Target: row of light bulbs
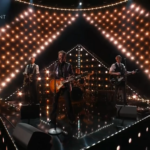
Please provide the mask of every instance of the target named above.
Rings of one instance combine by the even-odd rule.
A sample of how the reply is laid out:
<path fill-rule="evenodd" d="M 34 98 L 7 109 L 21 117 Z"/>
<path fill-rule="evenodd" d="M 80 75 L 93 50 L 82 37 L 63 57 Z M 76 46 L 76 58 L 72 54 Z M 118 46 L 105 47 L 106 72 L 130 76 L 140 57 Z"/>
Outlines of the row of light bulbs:
<path fill-rule="evenodd" d="M 124 46 L 118 43 L 120 43 L 119 41 L 115 39 L 115 33 L 113 38 L 113 36 L 112 36 L 103 29 L 102 31 L 101 27 L 100 29 L 97 24 L 94 25 L 98 27 L 97 28 L 102 32 L 102 34 L 112 42 L 114 42 L 113 44 L 119 47 L 118 48 L 118 49 L 122 49 L 123 54 L 124 53 L 126 53 L 127 56 L 131 58 L 131 60 L 135 60 L 135 57 L 130 54 L 132 53 L 128 51 L 128 53 L 126 49 L 127 48 L 122 47 Z M 94 20 L 90 21 L 90 17 L 86 17 L 88 16 L 85 14 L 83 14 L 84 18 L 85 16 L 87 20 L 91 22 L 90 23 L 94 24 L 92 23 L 96 22 Z M 139 61 L 144 60 L 144 56 L 140 55 L 142 56 L 139 56 L 140 60 L 135 63 L 139 64 Z M 145 34 L 145 36 L 149 37 L 147 36 L 149 36 L 149 32 L 148 30 Z M 146 59 L 144 63 L 148 65 L 149 61 L 147 60 Z M 145 69 L 145 73 L 149 73 L 149 69 Z M 145 44 L 147 47 L 149 43 L 146 41 Z M 142 11 L 139 13 L 143 14 L 144 12 L 144 10 L 140 10 Z M 145 39 L 142 37 L 139 39 L 142 41 Z M 139 66 L 144 69 L 144 66 L 142 65 Z M 144 24 L 147 26 L 150 24 L 148 23 Z M 127 39 L 130 39 L 130 36 L 127 36 Z M 150 15 L 147 13 L 146 16 L 147 17 Z M 145 31 L 143 30 L 145 29 L 141 29 L 141 32 Z M 133 7 L 134 6 L 136 5 L 131 5 L 132 9 Z M 136 46 L 139 46 L 139 43 L 137 43 Z M 139 38 L 138 34 L 135 35 Z M 132 41 L 135 41 L 135 39 L 132 39 Z M 146 52 L 146 55 L 148 55 L 148 52 Z M 97 19 L 98 17 L 96 16 L 95 18 Z M 139 55 L 139 53 L 135 53 L 138 55 Z M 140 48 L 143 50 L 143 47 Z M 105 18 L 104 16 L 101 18 Z M 133 33 L 133 29 L 131 32 Z M 90 14 L 93 15 L 93 14 L 94 13 Z M 119 38 L 123 39 L 120 37 L 119 37 Z M 126 34 L 125 31 L 124 33 Z M 129 44 L 128 46 L 130 46 Z"/>
<path fill-rule="evenodd" d="M 54 40 L 52 39 L 56 39 L 56 38 L 60 33 L 61 32 L 56 32 L 56 35 L 53 35 L 52 38 L 47 39 L 49 40 L 45 39 L 45 41 L 42 37 L 41 41 L 43 41 L 41 42 L 46 41 L 43 46 L 40 46 L 40 49 L 37 50 L 37 54 L 35 53 L 32 54 L 32 56 L 36 57 L 37 55 L 38 54 L 42 51 L 40 50 L 44 50 L 45 48 L 45 46 L 50 45 L 48 44 Z M 70 19 L 72 20 L 67 23 L 70 24 L 72 23 L 70 22 L 75 20 L 75 18 L 73 17 Z M 7 29 L 3 28 L 0 30 L 4 33 L 7 31 L 5 30 Z M 21 63 L 18 61 L 13 62 L 17 65 L 18 65 Z M 7 58 L 4 54 L 2 57 L 2 59 L 6 59 Z M 6 82 L 4 82 L 3 81 L 2 86 L 6 86 Z M 27 15 L 28 17 L 28 13 L 27 11 L 24 13 L 26 17 Z M 13 73 L 12 72 L 11 77 L 14 77 L 15 75 L 15 73 Z M 28 37 L 26 36 L 23 38 L 26 40 L 28 40 Z M 28 10 L 30 13 L 34 11 L 31 9 Z M 9 82 L 10 80 L 10 78 L 7 78 L 6 81 Z M 25 17 L 22 15 L 19 16 L 23 19 Z M 6 64 L 9 64 L 9 62 L 10 61 L 6 60 Z M 2 68 L 5 68 L 5 66 L 6 65 L 2 64 Z M 22 39 L 21 38 L 21 43 L 25 42 Z M 22 35 L 24 35 L 24 33 L 22 32 L 19 33 Z M 19 35 L 16 35 L 16 38 L 19 38 Z M 11 44 L 7 43 L 5 44 L 8 46 Z M 13 68 L 16 66 L 12 65 L 10 66 Z M 14 42 L 14 39 L 13 38 L 10 40 Z M 2 36 L 2 40 L 5 40 L 4 36 L 3 38 Z M 19 72 L 18 68 L 17 70 L 16 68 L 16 72 Z M 68 14 L 69 18 L 71 15 L 72 14 Z M 33 38 L 34 42 L 36 39 L 37 38 Z M 2 47 L 3 50 L 5 50 L 5 47 Z M 78 17 L 78 14 L 74 15 L 77 17 Z M 61 28 L 61 31 L 63 31 L 63 28 Z M 9 37 L 9 34 L 5 35 Z M 24 59 L 22 56 L 20 59 L 22 58 L 22 60 Z M 53 15 L 56 16 L 55 12 Z M 29 42 L 32 43 L 31 39 Z M 23 68 L 22 64 L 20 67 Z M 9 28 L 10 28 L 10 26 L 6 26 Z M 62 13 L 61 16 L 64 16 Z M 37 44 L 40 44 L 38 41 Z M 26 64 L 27 64 L 27 62 L 23 63 Z M 27 44 L 26 47 L 27 48 L 28 48 Z M 25 56 L 27 57 L 27 53 Z M 15 29 L 17 30 L 20 28 Z M 40 13 L 40 11 L 37 12 Z M 18 19 L 15 20 L 18 21 Z M 45 37 L 48 38 L 48 37 L 49 36 Z M 16 47 L 18 45 L 17 43 Z M 11 57 L 14 58 L 14 56 Z M 4 74 L 1 75 L 4 76 Z M 43 19 L 43 14 L 42 17 Z M 15 49 L 14 47 L 13 50 Z M 34 31 L 36 31 L 35 29 Z M 16 54 L 18 54 L 17 52 Z M 58 17 L 57 18 L 58 20 Z M 66 21 L 66 18 L 65 19 Z M 66 25 L 65 26 L 66 28 Z M 9 70 L 8 71 L 9 73 Z"/>
<path fill-rule="evenodd" d="M 21 0 L 15 0 L 15 1 L 30 5 L 30 6 L 34 6 L 43 8 L 55 10 L 66 11 L 89 11 L 93 10 L 91 11 L 95 10 L 104 9 L 102 8 L 107 8 L 121 4 L 128 2 L 128 0 L 123 0 L 119 2 L 107 5 L 99 7 L 88 8 L 82 9 L 83 8 L 79 9 L 72 9 L 62 8 L 50 7 L 42 5 L 40 5 L 28 2 Z"/>
<path fill-rule="evenodd" d="M 99 62 L 99 65 L 105 67 L 107 70 L 105 72 L 107 75 L 108 71 L 107 72 L 108 68 L 100 61 L 91 53 L 81 45 L 78 45 L 74 47 L 66 53 L 69 54 L 69 56 L 72 56 L 72 51 L 75 50 L 77 51 L 79 47 L 82 52 L 83 50 L 86 51 L 85 55 L 88 56 L 88 55 L 92 56 L 92 60 L 95 60 Z M 15 92 L 6 98 L 5 100 L 7 100 L 15 94 L 19 94 L 17 95 L 22 96 L 22 92 L 20 92 L 23 87 L 22 87 Z M 48 69 L 56 62 L 53 63 L 49 66 L 47 68 L 43 69 L 47 75 L 48 73 L 49 75 L 49 70 Z M 128 86 L 128 87 L 131 91 L 135 93 L 135 92 L 132 88 Z M 143 100 L 139 94 L 138 96 L 140 99 L 138 100 Z M 40 81 L 41 79 L 39 76 L 38 80 Z M 98 71 L 98 73 L 101 73 L 101 71 Z M 108 87 L 108 85 L 105 85 L 105 87 Z M 98 84 L 99 87 L 102 85 Z M 48 86 L 49 86 L 49 84 L 45 85 Z M 97 79 L 100 80 L 100 78 Z M 9 80 L 10 82 L 10 79 Z M 93 90 L 92 91 L 93 93 Z"/>
<path fill-rule="evenodd" d="M 128 53 L 126 54 L 130 56 L 130 53 Z M 29 11 L 32 12 L 31 8 Z M 36 56 L 36 54 L 32 54 L 35 56 Z M 114 11 L 117 12 L 117 10 Z M 26 13 L 25 13 L 26 15 L 28 14 Z M 134 59 L 134 57 L 131 58 Z M 145 71 L 148 72 L 148 70 Z M 3 85 L 5 85 L 4 82 Z M 118 41 L 114 41 L 116 42 Z M 118 43 L 114 43 L 116 44 Z M 125 50 L 124 48 L 123 50 Z M 39 13 L 40 13 L 40 12 L 39 11 Z M 107 11 L 107 13 L 108 13 L 108 12 Z M 108 37 L 108 34 L 107 35 Z M 54 36 L 54 38 L 55 38 L 55 37 Z M 111 39 L 112 39 L 112 38 L 111 37 Z M 47 42 L 47 44 L 48 44 L 48 43 Z M 146 62 L 147 62 L 147 61 L 146 60 Z"/>

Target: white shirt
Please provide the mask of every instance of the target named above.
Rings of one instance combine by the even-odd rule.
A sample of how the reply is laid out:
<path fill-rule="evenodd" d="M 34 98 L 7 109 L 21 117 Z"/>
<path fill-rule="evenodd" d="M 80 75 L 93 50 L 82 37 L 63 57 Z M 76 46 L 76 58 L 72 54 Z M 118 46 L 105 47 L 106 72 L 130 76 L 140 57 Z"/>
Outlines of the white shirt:
<path fill-rule="evenodd" d="M 119 63 L 117 62 L 111 65 L 109 72 L 115 72 L 116 67 L 116 63 L 117 63 L 117 64 L 119 68 Z M 125 70 L 125 67 L 123 63 L 120 63 L 120 64 Z"/>
<path fill-rule="evenodd" d="M 37 68 L 35 68 L 36 70 L 36 74 L 39 74 L 39 66 L 38 65 L 34 66 Z M 28 66 L 30 65 L 27 65 L 25 69 L 25 72 L 22 74 L 27 74 Z M 32 69 L 35 64 L 34 62 L 34 64 L 30 64 L 32 67 Z"/>

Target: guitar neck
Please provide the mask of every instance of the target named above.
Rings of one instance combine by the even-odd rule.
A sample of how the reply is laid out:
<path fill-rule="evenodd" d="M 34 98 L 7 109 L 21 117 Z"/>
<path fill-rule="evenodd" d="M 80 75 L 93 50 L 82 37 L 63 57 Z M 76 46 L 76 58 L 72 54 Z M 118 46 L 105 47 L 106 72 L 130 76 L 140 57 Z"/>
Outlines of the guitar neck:
<path fill-rule="evenodd" d="M 62 84 L 70 82 L 76 79 L 78 79 L 86 75 L 84 75 L 83 73 L 83 75 L 79 75 L 66 80 L 62 81 Z"/>

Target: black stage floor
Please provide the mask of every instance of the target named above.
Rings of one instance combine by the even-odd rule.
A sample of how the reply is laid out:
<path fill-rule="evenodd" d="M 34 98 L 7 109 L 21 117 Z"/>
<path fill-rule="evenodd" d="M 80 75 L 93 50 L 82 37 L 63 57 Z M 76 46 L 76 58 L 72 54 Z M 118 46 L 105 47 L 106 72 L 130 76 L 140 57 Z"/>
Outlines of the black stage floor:
<path fill-rule="evenodd" d="M 60 100 L 59 105 L 57 122 L 57 126 L 63 130 L 63 133 L 57 136 L 52 136 L 52 150 L 79 150 L 93 145 L 101 141 L 102 140 L 104 140 L 111 135 L 114 134 L 123 128 L 130 125 L 146 116 L 150 114 L 148 112 L 145 116 L 137 115 L 137 120 L 125 120 L 123 126 L 122 124 L 122 128 L 117 128 L 114 124 L 113 120 L 115 119 L 116 114 L 116 110 L 115 105 L 114 105 L 110 102 L 88 101 L 83 101 L 73 102 L 74 114 L 75 112 L 76 118 L 76 124 L 74 125 L 70 125 L 68 121 L 65 109 L 65 105 L 63 100 Z M 34 119 L 25 119 L 21 120 L 20 117 L 20 106 L 17 104 L 20 102 L 15 101 L 3 102 L 5 101 L 0 101 L 0 113 L 2 118 L 5 123 L 7 128 L 11 135 L 12 135 L 14 129 L 17 124 L 21 122 L 30 124 L 31 125 L 36 127 L 44 132 L 48 133 L 50 126 L 47 122 L 48 119 L 49 121 L 49 113 L 51 110 L 51 106 L 49 103 L 41 104 L 40 109 L 41 109 L 40 118 Z M 147 108 L 148 104 L 147 107 L 144 103 L 143 107 L 144 108 L 140 107 L 137 108 L 141 110 Z M 135 103 L 138 105 L 140 104 Z"/>

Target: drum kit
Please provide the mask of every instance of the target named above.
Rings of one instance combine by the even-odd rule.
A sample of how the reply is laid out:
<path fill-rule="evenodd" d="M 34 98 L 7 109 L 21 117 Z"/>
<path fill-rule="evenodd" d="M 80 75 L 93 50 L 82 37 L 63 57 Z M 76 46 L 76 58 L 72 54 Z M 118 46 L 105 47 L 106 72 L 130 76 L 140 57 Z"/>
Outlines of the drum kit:
<path fill-rule="evenodd" d="M 88 75 L 77 80 L 75 80 L 72 82 L 73 88 L 72 86 L 71 96 L 72 100 L 77 101 L 81 100 L 87 96 L 90 95 L 91 91 L 89 87 L 87 89 L 87 85 L 89 85 L 90 80 L 90 76 L 94 74 L 92 73 L 88 74 Z"/>
<path fill-rule="evenodd" d="M 84 75 L 85 72 L 81 73 L 78 72 L 76 75 L 77 76 L 79 76 L 83 74 L 84 76 L 72 81 L 71 82 L 72 85 L 71 98 L 73 101 L 79 101 L 85 98 L 86 98 L 91 95 L 90 84 L 90 76 L 94 74 L 94 72 L 90 73 L 87 73 L 87 75 Z M 50 83 L 51 79 L 53 79 L 53 72 L 48 73 L 52 75 L 47 76 L 49 77 L 49 81 Z M 53 93 L 50 89 L 50 94 L 52 97 Z M 45 70 L 44 72 L 46 72 Z"/>

